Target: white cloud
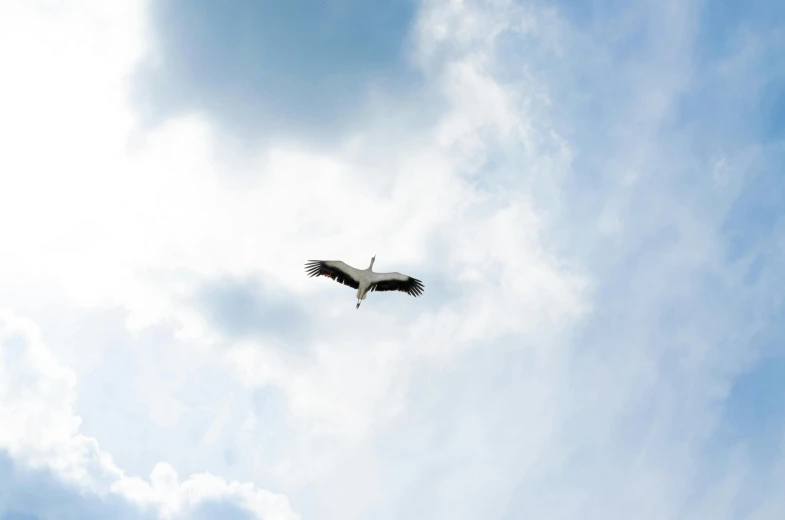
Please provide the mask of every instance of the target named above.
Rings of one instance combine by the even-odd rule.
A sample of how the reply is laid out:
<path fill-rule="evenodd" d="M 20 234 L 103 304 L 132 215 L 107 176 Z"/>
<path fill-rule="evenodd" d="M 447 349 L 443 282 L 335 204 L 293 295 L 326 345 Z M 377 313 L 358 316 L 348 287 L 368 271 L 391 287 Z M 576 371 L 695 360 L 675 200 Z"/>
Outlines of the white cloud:
<path fill-rule="evenodd" d="M 0 448 L 18 461 L 22 461 L 35 468 L 47 467 L 61 477 L 78 483 L 82 492 L 102 497 L 112 493 L 129 500 L 129 509 L 154 507 L 165 518 L 180 517 L 204 502 L 228 500 L 263 519 L 295 519 L 300 517 L 291 510 L 286 496 L 260 489 L 250 483 L 228 482 L 223 478 L 206 473 L 192 475 L 184 481 L 180 481 L 174 467 L 164 462 L 154 467 L 149 480 L 127 476 L 114 463 L 110 455 L 102 450 L 96 440 L 79 433 L 80 418 L 73 412 L 76 398 L 74 373 L 58 363 L 41 341 L 39 332 L 33 323 L 5 311 L 0 317 L 0 421 L 3 425 Z"/>
<path fill-rule="evenodd" d="M 129 325 L 139 330 L 171 315 L 185 327 L 181 332 L 197 342 L 214 339 L 199 316 L 176 300 L 188 296 L 190 278 L 266 271 L 277 275 L 283 286 L 304 296 L 328 289 L 302 276 L 301 262 L 315 254 L 357 261 L 380 249 L 380 266 L 422 262 L 426 238 L 441 230 L 452 245 L 449 253 L 458 276 L 491 276 L 506 284 L 506 293 L 479 286 L 464 298 L 461 309 L 445 309 L 432 319 L 427 315 L 410 330 L 437 339 L 431 348 L 439 352 L 448 337 L 465 342 L 526 327 L 540 319 L 555 319 L 580 312 L 579 281 L 559 272 L 540 250 L 536 217 L 521 191 L 478 206 L 470 186 L 454 173 L 488 154 L 479 149 L 469 158 L 455 153 L 481 141 L 486 127 L 504 134 L 526 125 L 505 92 L 483 72 L 481 62 L 463 61 L 435 71 L 437 81 L 443 80 L 451 106 L 436 134 L 422 133 L 427 146 L 401 151 L 407 154 L 388 193 L 354 181 L 363 175 L 347 156 L 317 157 L 289 147 L 262 152 L 251 164 L 262 175 L 256 185 L 235 191 L 221 183 L 221 165 L 214 161 L 211 129 L 196 116 L 177 120 L 127 146 L 130 128 L 116 123 L 130 119 L 129 109 L 120 100 L 125 74 L 109 75 L 115 82 L 104 80 L 106 62 L 118 59 L 108 51 L 105 55 L 78 56 L 84 75 L 77 91 L 92 103 L 77 104 L 86 115 L 57 112 L 52 115 L 59 121 L 83 121 L 82 126 L 67 131 L 69 154 L 77 143 L 90 143 L 90 150 L 72 158 L 47 153 L 37 165 L 20 158 L 10 163 L 19 174 L 6 178 L 3 191 L 17 202 L 6 207 L 5 223 L 36 217 L 35 223 L 12 228 L 28 237 L 7 241 L 10 265 L 17 276 L 38 277 L 43 272 L 73 300 L 83 305 L 120 304 L 130 308 Z M 342 399 L 361 416 L 374 407 L 372 397 L 361 409 L 351 405 L 351 389 L 336 390 L 331 404 L 318 405 L 326 387 L 319 384 L 310 390 L 291 387 L 295 409 L 340 421 L 332 408 Z M 324 374 L 308 377 L 308 381 L 363 378 L 370 368 L 366 362 L 347 363 L 341 376 L 316 361 L 312 368 Z M 60 182 L 50 201 L 36 196 L 39 185 Z M 477 301 L 485 302 L 483 313 L 454 328 Z M 291 379 L 283 367 L 276 375 L 276 383 L 286 387 Z M 67 64 L 72 55 L 54 55 L 47 59 Z M 121 55 L 130 69 L 139 53 Z M 82 164 L 81 155 L 93 157 L 97 164 Z M 20 248 L 20 241 L 33 236 L 38 240 Z M 59 103 L 74 106 L 66 91 Z M 524 268 L 529 278 L 522 278 L 514 271 Z M 183 273 L 182 283 L 171 274 Z M 494 209 L 499 202 L 509 209 Z M 96 158 L 93 148 L 104 150 Z M 128 32 L 141 30 L 122 26 Z"/>
<path fill-rule="evenodd" d="M 542 77 L 542 56 L 561 61 L 553 67 L 585 67 L 581 44 L 597 36 L 576 33 L 553 12 L 512 2 L 424 1 L 414 29 L 412 58 L 443 105 L 434 124 L 402 125 L 393 113 L 418 114 L 420 100 L 403 100 L 369 115 L 368 132 L 346 138 L 346 146 L 320 154 L 283 142 L 234 162 L 216 153 L 219 136 L 200 114 L 189 114 L 142 133 L 124 94 L 134 65 L 149 48 L 142 2 L 83 2 L 69 11 L 15 2 L 0 7 L 0 59 L 13 79 L 0 87 L 0 138 L 11 145 L 0 160 L 1 304 L 23 310 L 54 338 L 64 329 L 52 315 L 76 316 L 114 306 L 125 309 L 134 343 L 123 347 L 114 335 L 85 334 L 85 345 L 48 340 L 52 355 L 29 322 L 8 316 L 0 402 L 0 443 L 16 461 L 48 467 L 98 494 L 112 494 L 165 515 L 187 515 L 206 500 L 228 500 L 264 518 L 296 518 L 285 498 L 242 479 L 285 491 L 299 513 L 320 518 L 397 517 L 695 517 L 707 510 L 732 518 L 727 508 L 711 507 L 750 486 L 744 459 L 724 465 L 725 479 L 711 479 L 702 453 L 733 375 L 748 358 L 744 348 L 757 329 L 737 316 L 768 289 L 744 286 L 739 270 L 723 261 L 718 219 L 730 198 L 701 211 L 702 193 L 680 189 L 675 168 L 696 158 L 661 136 L 661 123 L 689 79 L 693 11 L 671 2 L 664 18 L 651 17 L 664 44 L 648 64 L 614 68 L 606 40 L 595 38 L 588 62 L 618 73 L 615 89 L 631 87 L 599 120 L 597 188 L 585 191 L 588 145 L 566 138 L 550 114 L 552 78 Z M 293 352 L 285 340 L 261 335 L 240 339 L 225 337 L 194 302 L 204 283 L 221 278 L 270 280 L 265 298 L 274 302 L 278 292 L 300 298 L 310 319 L 306 352 Z M 378 269 L 408 271 L 426 281 L 425 298 L 373 294 L 358 312 L 347 288 L 303 276 L 304 260 L 336 257 L 360 266 L 376 253 Z M 165 448 L 169 463 L 145 459 L 153 471 L 148 480 L 126 475 L 99 445 L 134 445 L 116 456 L 132 459 L 136 443 L 105 427 L 106 440 L 81 435 L 79 415 L 99 421 L 124 421 Z M 111 380 L 132 389 L 119 397 L 145 411 L 136 423 L 92 396 Z M 247 402 L 274 389 L 281 392 L 284 409 L 276 416 Z M 738 301 L 706 300 L 703 276 L 717 276 L 720 294 Z M 533 48 L 531 62 L 508 56 L 510 41 Z M 773 516 L 782 506 L 769 496 L 758 514 Z M 182 482 L 173 468 L 206 466 Z M 746 164 L 743 152 L 727 151 L 727 164 Z M 702 496 L 694 483 L 699 477 L 709 482 Z"/>

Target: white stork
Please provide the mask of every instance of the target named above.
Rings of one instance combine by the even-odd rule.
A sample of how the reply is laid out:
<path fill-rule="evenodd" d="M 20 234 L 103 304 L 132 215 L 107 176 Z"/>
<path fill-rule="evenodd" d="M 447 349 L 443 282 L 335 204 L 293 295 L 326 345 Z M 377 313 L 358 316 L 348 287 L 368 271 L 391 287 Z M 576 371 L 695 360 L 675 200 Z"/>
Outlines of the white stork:
<path fill-rule="evenodd" d="M 369 291 L 400 291 L 416 297 L 423 293 L 424 286 L 420 280 L 411 277 L 397 272 L 385 273 L 374 273 L 372 269 L 375 259 L 374 254 L 367 269 L 361 270 L 354 268 L 341 261 L 335 260 L 324 261 L 320 260 L 310 260 L 305 265 L 306 272 L 310 277 L 319 276 L 326 276 L 340 283 L 357 289 L 357 310 Z"/>

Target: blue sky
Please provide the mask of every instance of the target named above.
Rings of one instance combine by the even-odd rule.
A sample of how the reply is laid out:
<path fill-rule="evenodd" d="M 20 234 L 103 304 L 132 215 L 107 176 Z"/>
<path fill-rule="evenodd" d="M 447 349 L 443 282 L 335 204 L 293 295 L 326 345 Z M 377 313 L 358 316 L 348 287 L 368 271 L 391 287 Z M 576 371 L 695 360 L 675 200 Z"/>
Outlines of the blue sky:
<path fill-rule="evenodd" d="M 772 1 L 519 2 L 466 0 L 195 3 L 79 0 L 57 8 L 13 0 L 0 6 L 0 60 L 8 71 L 0 91 L 0 136 L 7 145 L 0 159 L 0 503 L 0 519 L 97 518 L 386 518 L 779 519 L 785 515 L 780 483 L 785 475 L 785 327 L 782 322 L 785 281 L 785 75 L 785 8 Z M 423 298 L 373 292 L 357 311 L 349 288 L 303 274 L 305 260 L 338 258 L 362 269 L 375 253 L 377 270 L 407 272 L 425 281 Z"/>

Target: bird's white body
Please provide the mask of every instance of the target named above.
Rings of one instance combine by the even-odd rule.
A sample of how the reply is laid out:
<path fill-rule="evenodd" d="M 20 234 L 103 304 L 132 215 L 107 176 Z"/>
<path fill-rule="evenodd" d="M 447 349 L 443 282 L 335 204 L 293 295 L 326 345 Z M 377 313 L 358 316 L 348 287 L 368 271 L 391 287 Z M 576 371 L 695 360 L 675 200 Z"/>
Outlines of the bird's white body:
<path fill-rule="evenodd" d="M 414 296 L 419 296 L 422 292 L 424 287 L 421 281 L 397 272 L 385 273 L 374 273 L 372 269 L 375 259 L 375 255 L 371 260 L 369 267 L 364 270 L 356 269 L 341 261 L 311 261 L 305 266 L 309 276 L 327 276 L 345 285 L 357 288 L 357 309 L 370 291 L 402 291 Z"/>

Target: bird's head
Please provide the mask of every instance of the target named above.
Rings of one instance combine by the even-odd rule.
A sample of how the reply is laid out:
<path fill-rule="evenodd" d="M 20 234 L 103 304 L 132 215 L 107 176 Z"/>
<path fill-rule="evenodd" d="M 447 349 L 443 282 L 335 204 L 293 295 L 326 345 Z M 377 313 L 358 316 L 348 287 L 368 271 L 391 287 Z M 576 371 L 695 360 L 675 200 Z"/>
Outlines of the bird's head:
<path fill-rule="evenodd" d="M 371 260 L 371 262 L 370 266 L 372 267 L 374 263 L 375 259 L 375 256 L 377 255 L 374 255 Z"/>

